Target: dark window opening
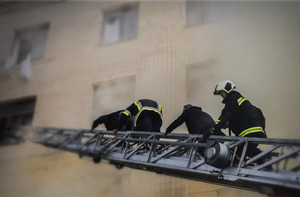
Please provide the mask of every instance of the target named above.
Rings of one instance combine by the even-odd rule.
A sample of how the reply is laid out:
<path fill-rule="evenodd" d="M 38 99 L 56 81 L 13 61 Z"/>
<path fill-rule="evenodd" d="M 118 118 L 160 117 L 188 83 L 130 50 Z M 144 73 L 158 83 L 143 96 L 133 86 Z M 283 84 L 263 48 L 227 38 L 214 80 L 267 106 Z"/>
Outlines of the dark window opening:
<path fill-rule="evenodd" d="M 6 145 L 19 143 L 23 141 L 25 133 L 23 128 L 27 126 L 31 126 L 34 114 L 34 110 L 36 101 L 36 97 L 27 97 L 29 98 L 25 98 L 16 100 L 8 101 L 0 103 L 0 145 Z"/>

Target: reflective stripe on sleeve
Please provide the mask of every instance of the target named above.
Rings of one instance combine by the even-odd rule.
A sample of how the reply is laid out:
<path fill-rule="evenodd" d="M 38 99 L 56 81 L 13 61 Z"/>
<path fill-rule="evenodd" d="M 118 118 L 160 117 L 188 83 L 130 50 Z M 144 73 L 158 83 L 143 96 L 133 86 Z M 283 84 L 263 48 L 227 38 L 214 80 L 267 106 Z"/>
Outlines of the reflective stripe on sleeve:
<path fill-rule="evenodd" d="M 122 112 L 124 114 L 129 117 L 131 116 L 131 115 L 130 111 L 126 110 Z"/>
<path fill-rule="evenodd" d="M 133 103 L 137 106 L 139 112 L 141 110 L 141 106 L 140 103 L 136 102 Z"/>
<path fill-rule="evenodd" d="M 162 108 L 160 104 L 159 107 L 159 112 L 162 112 Z"/>
<path fill-rule="evenodd" d="M 239 106 L 245 101 L 248 99 L 241 97 L 237 100 Z"/>

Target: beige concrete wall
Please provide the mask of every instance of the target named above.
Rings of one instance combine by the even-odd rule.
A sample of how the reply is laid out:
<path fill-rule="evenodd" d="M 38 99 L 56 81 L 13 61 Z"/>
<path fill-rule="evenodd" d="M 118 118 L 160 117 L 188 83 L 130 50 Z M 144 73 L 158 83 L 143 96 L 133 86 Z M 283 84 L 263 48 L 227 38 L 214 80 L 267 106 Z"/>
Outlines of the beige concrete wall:
<path fill-rule="evenodd" d="M 38 96 L 33 125 L 78 128 L 89 128 L 94 116 L 93 107 L 94 90 L 95 84 L 134 75 L 136 81 L 134 98 L 153 98 L 162 105 L 164 113 L 163 131 L 181 112 L 183 105 L 188 102 L 200 106 L 217 119 L 222 108 L 221 98 L 211 95 L 216 83 L 225 79 L 230 79 L 236 83 L 237 89 L 253 103 L 262 109 L 267 119 L 267 130 L 269 137 L 299 139 L 298 102 L 300 95 L 297 90 L 299 82 L 300 57 L 298 53 L 300 46 L 299 3 L 231 3 L 227 6 L 228 11 L 223 17 L 201 25 L 189 26 L 185 25 L 184 2 L 147 2 L 139 4 L 139 30 L 137 39 L 109 45 L 101 46 L 101 24 L 102 20 L 101 9 L 108 4 L 98 3 L 73 3 L 47 4 L 1 15 L 0 26 L 1 58 L 7 57 L 6 47 L 11 45 L 14 29 L 42 22 L 51 21 L 45 58 L 34 61 L 32 67 L 33 77 L 25 82 L 12 72 L 0 70 L 0 101 L 34 95 Z M 80 159 L 74 154 L 53 150 L 27 142 L 19 145 L 0 148 L 0 189 L 4 196 L 18 196 L 22 195 L 35 196 L 156 196 L 249 196 L 258 195 L 250 192 L 163 176 L 154 173 L 125 169 L 120 171 L 105 163 L 94 165 L 89 158 Z M 184 126 L 174 132 L 186 132 Z"/>

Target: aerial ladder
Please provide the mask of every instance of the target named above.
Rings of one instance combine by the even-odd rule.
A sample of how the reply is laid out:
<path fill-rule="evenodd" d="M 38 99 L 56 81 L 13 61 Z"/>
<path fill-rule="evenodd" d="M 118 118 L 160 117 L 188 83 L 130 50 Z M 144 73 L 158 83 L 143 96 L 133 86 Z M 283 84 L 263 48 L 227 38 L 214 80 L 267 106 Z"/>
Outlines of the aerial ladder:
<path fill-rule="evenodd" d="M 80 157 L 87 156 L 93 158 L 94 163 L 98 163 L 102 160 L 106 160 L 120 169 L 125 166 L 130 168 L 151 171 L 160 174 L 216 184 L 259 192 L 271 196 L 300 196 L 300 140 L 296 139 L 253 138 L 241 137 L 217 136 L 211 135 L 205 144 L 202 140 L 202 135 L 181 134 L 171 133 L 165 136 L 158 132 L 124 131 L 119 131 L 115 136 L 112 131 L 96 130 L 92 132 L 85 129 L 76 129 L 44 127 L 42 128 L 33 128 L 33 141 L 48 147 L 64 150 L 79 154 Z M 249 144 L 258 144 L 262 152 L 254 157 L 246 159 L 245 154 Z M 242 147 L 242 154 L 238 156 L 237 151 L 237 147 Z M 262 158 L 266 162 L 257 164 Z M 199 151 L 200 147 L 205 148 L 204 152 Z"/>

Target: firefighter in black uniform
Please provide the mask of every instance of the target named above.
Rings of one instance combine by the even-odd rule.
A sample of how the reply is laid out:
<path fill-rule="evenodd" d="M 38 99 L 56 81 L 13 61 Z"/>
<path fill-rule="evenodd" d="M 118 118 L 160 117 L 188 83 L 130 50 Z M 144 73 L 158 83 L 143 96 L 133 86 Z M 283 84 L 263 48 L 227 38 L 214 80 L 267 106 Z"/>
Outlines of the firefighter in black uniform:
<path fill-rule="evenodd" d="M 109 114 L 103 115 L 99 117 L 95 120 L 93 122 L 91 130 L 92 132 L 98 125 L 103 124 L 104 124 L 106 129 L 108 130 L 112 130 L 116 128 L 117 122 L 118 122 L 119 114 L 123 112 L 125 110 L 118 110 L 120 111 L 113 112 Z M 120 130 L 124 131 L 127 130 L 132 130 L 133 126 L 133 118 L 131 118 L 127 120 L 124 125 L 122 125 Z"/>
<path fill-rule="evenodd" d="M 179 126 L 185 122 L 186 126 L 188 130 L 189 134 L 202 134 L 213 126 L 215 122 L 212 117 L 201 109 L 201 107 L 194 106 L 190 104 L 188 104 L 184 106 L 182 114 L 167 127 L 165 135 L 168 133 L 170 133 Z"/>
<path fill-rule="evenodd" d="M 162 107 L 156 101 L 148 99 L 142 99 L 133 103 L 124 111 L 120 114 L 118 122 L 115 129 L 113 131 L 115 135 L 128 118 L 134 116 L 134 125 L 133 130 L 140 131 L 147 131 L 160 132 L 160 129 L 162 125 Z"/>
<path fill-rule="evenodd" d="M 210 134 L 214 134 L 223 128 L 227 121 L 229 122 L 229 128 L 236 136 L 243 137 L 253 137 L 266 138 L 265 127 L 265 119 L 261 110 L 250 103 L 250 101 L 244 97 L 238 92 L 234 90 L 235 88 L 234 83 L 228 80 L 226 80 L 217 84 L 215 88 L 214 95 L 220 95 L 223 99 L 222 103 L 226 104 L 225 105 L 224 109 L 223 109 L 219 118 L 211 129 L 204 134 L 204 140 L 206 141 Z M 258 144 L 249 144 L 246 152 L 246 156 L 253 157 L 261 152 L 261 150 L 257 148 Z M 242 152 L 242 147 L 239 147 L 237 151 L 237 155 L 240 156 Z M 265 161 L 258 161 L 259 165 Z"/>
<path fill-rule="evenodd" d="M 179 126 L 185 122 L 186 126 L 188 130 L 189 134 L 202 134 L 213 126 L 215 122 L 211 116 L 205 112 L 204 111 L 203 112 L 201 107 L 194 106 L 190 104 L 188 104 L 184 106 L 182 114 L 168 126 L 165 133 L 163 133 L 163 136 L 167 135 L 167 133 L 170 133 Z M 203 156 L 204 151 L 205 147 L 199 147 L 198 152 Z M 217 135 L 226 135 L 220 131 Z"/>

